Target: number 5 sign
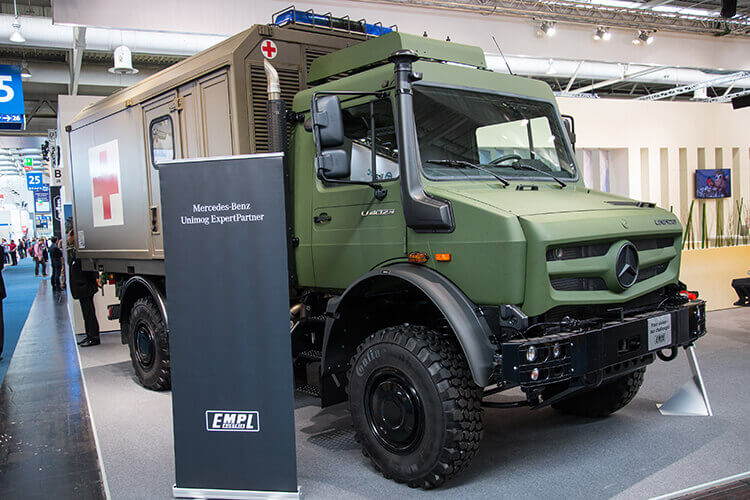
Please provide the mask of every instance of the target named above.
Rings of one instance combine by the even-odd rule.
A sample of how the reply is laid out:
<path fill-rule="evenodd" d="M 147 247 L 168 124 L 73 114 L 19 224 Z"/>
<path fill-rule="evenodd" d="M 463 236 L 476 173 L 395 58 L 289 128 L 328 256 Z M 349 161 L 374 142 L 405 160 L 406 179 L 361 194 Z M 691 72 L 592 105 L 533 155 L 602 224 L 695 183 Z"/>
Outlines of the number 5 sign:
<path fill-rule="evenodd" d="M 4 65 L 0 65 L 0 114 L 11 115 L 24 115 L 25 111 L 22 84 L 20 73 L 20 69 L 18 66 Z"/>

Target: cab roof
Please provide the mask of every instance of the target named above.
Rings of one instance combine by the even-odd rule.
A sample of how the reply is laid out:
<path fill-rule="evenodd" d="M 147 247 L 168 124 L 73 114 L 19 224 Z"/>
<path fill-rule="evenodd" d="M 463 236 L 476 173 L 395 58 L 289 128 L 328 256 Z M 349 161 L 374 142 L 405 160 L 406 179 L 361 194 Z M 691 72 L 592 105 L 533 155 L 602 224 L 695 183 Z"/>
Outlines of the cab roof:
<path fill-rule="evenodd" d="M 384 63 L 392 53 L 401 50 L 413 50 L 422 60 L 428 60 L 461 64 L 481 69 L 486 69 L 486 62 L 483 51 L 479 47 L 443 41 L 397 32 L 393 32 L 318 58 L 311 64 L 307 80 L 308 85 L 319 84 L 336 75 L 354 73 Z"/>

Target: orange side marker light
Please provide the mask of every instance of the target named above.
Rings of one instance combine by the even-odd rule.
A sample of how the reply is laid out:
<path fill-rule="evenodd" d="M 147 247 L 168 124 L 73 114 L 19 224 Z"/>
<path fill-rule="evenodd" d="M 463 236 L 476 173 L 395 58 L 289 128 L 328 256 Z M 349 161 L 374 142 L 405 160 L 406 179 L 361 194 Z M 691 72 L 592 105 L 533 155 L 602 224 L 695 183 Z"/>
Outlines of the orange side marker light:
<path fill-rule="evenodd" d="M 409 261 L 409 262 L 413 263 L 422 264 L 427 262 L 429 258 L 429 257 L 426 253 L 422 252 L 411 252 L 408 257 Z"/>

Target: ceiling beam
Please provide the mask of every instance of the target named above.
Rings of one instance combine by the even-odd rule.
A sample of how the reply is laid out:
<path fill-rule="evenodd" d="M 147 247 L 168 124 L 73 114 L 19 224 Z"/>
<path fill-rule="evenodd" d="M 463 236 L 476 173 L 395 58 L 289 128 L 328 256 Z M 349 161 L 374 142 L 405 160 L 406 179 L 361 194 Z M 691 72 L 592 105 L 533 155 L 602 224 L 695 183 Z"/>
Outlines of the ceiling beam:
<path fill-rule="evenodd" d="M 85 47 L 85 40 L 86 28 L 75 26 L 73 29 L 74 44 L 73 42 L 72 56 L 70 62 L 70 74 L 69 95 L 77 95 L 83 55 Z"/>
<path fill-rule="evenodd" d="M 586 92 L 607 86 L 620 82 L 647 75 L 648 74 L 670 68 L 669 66 L 656 66 L 639 71 L 623 75 L 623 76 L 603 81 L 573 90 L 572 93 L 581 93 Z"/>
<path fill-rule="evenodd" d="M 569 92 L 581 68 L 585 61 L 581 60 L 578 64 L 567 85 L 564 91 Z"/>
<path fill-rule="evenodd" d="M 658 100 L 678 95 L 700 89 L 724 84 L 733 82 L 750 77 L 750 72 L 746 71 L 743 71 L 723 76 L 696 83 L 675 88 L 643 96 L 637 98 L 637 100 Z"/>

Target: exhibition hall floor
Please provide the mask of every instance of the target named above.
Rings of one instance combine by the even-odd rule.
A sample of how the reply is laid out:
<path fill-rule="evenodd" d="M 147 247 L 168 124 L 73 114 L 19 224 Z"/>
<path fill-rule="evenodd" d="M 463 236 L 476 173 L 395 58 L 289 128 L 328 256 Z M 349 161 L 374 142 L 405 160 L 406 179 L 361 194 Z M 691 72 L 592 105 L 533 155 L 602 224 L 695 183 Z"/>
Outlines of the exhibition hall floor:
<path fill-rule="evenodd" d="M 743 473 L 750 469 L 750 417 L 747 410 L 750 396 L 750 307 L 709 313 L 709 334 L 698 343 L 698 354 L 715 417 L 663 417 L 655 408 L 691 376 L 684 353 L 671 363 L 657 362 L 648 368 L 644 385 L 632 403 L 608 419 L 596 420 L 566 416 L 548 408 L 537 411 L 525 409 L 486 410 L 483 446 L 469 469 L 442 488 L 430 491 L 414 490 L 381 477 L 362 455 L 354 439 L 346 404 L 321 410 L 312 398 L 297 394 L 295 416 L 299 484 L 304 498 L 512 498 L 639 499 L 659 496 Z M 122 345 L 118 334 L 103 334 L 101 346 L 76 349 L 63 294 L 55 296 L 43 281 L 24 326 L 0 394 L 0 498 L 66 498 L 169 499 L 174 478 L 170 392 L 150 392 L 135 383 L 126 345 Z M 740 496 L 750 491 L 748 476 L 712 492 L 711 498 L 740 498 L 726 489 L 741 488 Z"/>
<path fill-rule="evenodd" d="M 396 498 L 404 496 L 430 498 L 613 498 L 630 499 L 662 495 L 750 470 L 750 417 L 746 408 L 750 395 L 750 308 L 709 313 L 709 334 L 698 343 L 697 350 L 715 417 L 663 417 L 655 406 L 666 399 L 691 377 L 684 352 L 673 363 L 656 362 L 648 368 L 644 385 L 633 402 L 610 418 L 595 420 L 562 415 L 549 408 L 536 411 L 525 409 L 487 410 L 482 448 L 470 468 L 444 487 L 430 492 L 415 490 L 382 478 L 362 455 L 355 440 L 345 404 L 321 410 L 312 399 L 297 395 L 295 413 L 299 484 L 304 498 Z M 115 499 L 170 498 L 174 480 L 170 394 L 151 392 L 136 385 L 126 346 L 120 344 L 119 334 L 107 334 L 100 347 L 81 349 L 81 362 L 111 497 Z"/>

